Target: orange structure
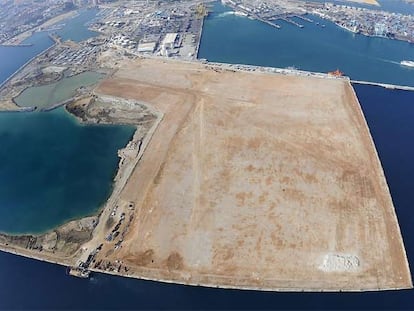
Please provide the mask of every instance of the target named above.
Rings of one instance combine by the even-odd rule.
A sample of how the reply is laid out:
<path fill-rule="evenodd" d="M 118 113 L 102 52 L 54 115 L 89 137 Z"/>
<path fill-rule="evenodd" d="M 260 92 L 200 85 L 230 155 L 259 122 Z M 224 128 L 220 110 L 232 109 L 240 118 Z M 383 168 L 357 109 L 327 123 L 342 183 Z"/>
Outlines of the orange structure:
<path fill-rule="evenodd" d="M 339 77 L 344 75 L 345 74 L 338 69 L 337 69 L 334 71 L 328 72 L 328 74 L 334 76 Z"/>

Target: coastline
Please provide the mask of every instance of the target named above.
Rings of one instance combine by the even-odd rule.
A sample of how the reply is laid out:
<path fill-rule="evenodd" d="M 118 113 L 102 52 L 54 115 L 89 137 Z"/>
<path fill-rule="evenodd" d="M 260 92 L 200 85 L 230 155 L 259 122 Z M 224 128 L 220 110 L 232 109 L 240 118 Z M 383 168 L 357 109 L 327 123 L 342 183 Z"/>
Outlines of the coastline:
<path fill-rule="evenodd" d="M 356 3 L 369 5 L 378 6 L 378 7 L 381 6 L 379 2 L 376 0 L 344 0 L 347 2 L 351 2 Z"/>
<path fill-rule="evenodd" d="M 357 35 L 360 35 L 371 38 L 380 38 L 390 40 L 401 41 L 399 42 L 413 43 L 411 40 L 395 37 L 382 36 L 378 35 L 374 35 L 359 31 L 355 31 L 347 26 L 340 23 L 323 15 L 318 14 L 314 12 L 310 14 L 312 14 L 324 20 L 328 21 L 332 23 L 338 27 L 348 32 L 350 32 Z"/>
<path fill-rule="evenodd" d="M 53 44 L 49 47 L 35 55 L 20 67 L 13 73 L 4 81 L 0 84 L 0 91 L 2 91 L 2 88 L 20 72 L 27 66 L 32 62 L 38 58 L 39 58 L 55 47 L 58 43 L 58 42 L 53 36 L 49 35 L 47 36 L 52 40 Z"/>
<path fill-rule="evenodd" d="M 195 54 L 195 58 L 198 59 L 199 50 L 201 43 L 201 41 L 203 30 L 205 19 L 208 15 L 207 16 L 203 16 L 201 23 L 200 30 L 199 34 L 198 41 Z"/>
<path fill-rule="evenodd" d="M 66 113 L 73 117 L 81 124 L 93 124 L 132 125 L 137 127 L 126 146 L 118 151 L 119 163 L 112 182 L 112 188 L 108 198 L 93 214 L 84 217 L 68 220 L 61 225 L 57 227 L 38 234 L 14 234 L 0 233 L 0 250 L 22 256 L 65 266 L 75 266 L 84 251 L 81 246 L 91 239 L 95 231 L 95 227 L 102 223 L 103 215 L 107 214 L 113 207 L 114 198 L 123 188 L 140 157 L 143 153 L 143 150 L 150 139 L 147 134 L 148 125 L 142 124 L 136 117 L 136 122 L 127 122 L 123 119 L 118 120 L 109 118 L 105 119 L 101 119 L 99 115 L 101 111 L 105 111 L 105 108 L 95 111 L 97 118 L 89 117 L 79 117 L 79 111 L 68 109 L 68 106 L 77 104 L 87 100 L 91 100 L 91 96 L 76 99 L 71 99 L 71 103 L 64 104 Z M 51 247 L 46 247 L 50 242 L 48 236 L 56 234 L 58 237 L 69 230 L 69 234 L 68 238 L 59 240 L 64 245 L 59 248 Z M 138 157 L 132 160 L 129 158 L 130 154 L 124 154 L 131 144 L 140 146 Z M 116 99 L 107 97 L 106 100 L 111 101 L 115 100 L 118 106 L 127 106 L 131 111 L 131 102 L 120 99 Z M 83 237 L 76 247 L 73 244 L 73 235 Z M 162 118 L 160 115 L 152 128 L 150 128 L 150 137 Z M 142 112 L 142 109 L 136 107 L 132 107 L 137 112 Z M 140 141 L 144 142 L 140 144 L 136 144 Z"/>
<path fill-rule="evenodd" d="M 38 110 L 43 111 L 49 111 L 68 104 L 78 101 L 82 99 L 90 96 L 89 91 L 80 93 L 76 91 L 78 90 L 74 90 L 75 94 L 71 97 L 52 104 L 49 106 L 41 107 L 37 107 Z M 100 74 L 103 76 L 97 81 L 98 82 L 87 85 L 81 87 L 88 90 L 90 89 L 94 89 L 96 85 L 98 85 L 100 81 L 104 80 L 107 74 L 107 72 L 101 69 L 101 70 L 90 71 L 86 71 L 67 76 L 66 77 L 63 73 L 57 81 L 51 83 L 51 84 L 56 83 L 60 83 L 63 79 L 67 79 L 72 78 L 78 76 L 82 74 L 90 72 Z M 15 96 L 11 99 L 14 105 L 22 109 L 37 109 L 34 107 L 29 107 L 21 106 L 16 102 L 16 98 L 20 96 L 24 91 L 32 87 L 40 87 L 38 86 L 29 85 L 23 89 Z M 45 84 L 48 85 L 50 84 Z"/>
<path fill-rule="evenodd" d="M 78 12 L 77 10 L 72 10 L 70 11 L 54 17 L 51 19 L 46 21 L 42 24 L 26 31 L 15 36 L 9 39 L 0 45 L 9 46 L 16 46 L 20 45 L 23 41 L 30 37 L 36 30 L 36 29 L 48 27 L 61 21 L 75 16 L 79 13 Z"/>

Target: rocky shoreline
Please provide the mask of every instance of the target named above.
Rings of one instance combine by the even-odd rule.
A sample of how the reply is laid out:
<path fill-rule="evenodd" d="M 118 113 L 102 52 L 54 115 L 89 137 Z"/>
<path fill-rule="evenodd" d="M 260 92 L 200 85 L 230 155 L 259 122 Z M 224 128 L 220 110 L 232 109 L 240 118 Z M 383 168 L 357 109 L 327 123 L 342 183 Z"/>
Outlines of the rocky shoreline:
<path fill-rule="evenodd" d="M 67 112 L 77 118 L 79 122 L 86 124 L 120 124 L 137 126 L 137 130 L 125 148 L 119 150 L 117 154 L 120 158 L 119 165 L 114 181 L 114 190 L 125 173 L 125 168 L 137 156 L 144 137 L 157 119 L 157 113 L 143 103 L 114 98 L 93 95 L 73 100 L 64 106 Z M 41 234 L 12 234 L 0 233 L 0 250 L 28 257 L 65 265 L 75 265 L 79 257 L 83 253 L 82 246 L 92 238 L 93 232 L 100 220 L 104 207 L 101 207 L 97 215 L 70 221 L 54 229 Z"/>

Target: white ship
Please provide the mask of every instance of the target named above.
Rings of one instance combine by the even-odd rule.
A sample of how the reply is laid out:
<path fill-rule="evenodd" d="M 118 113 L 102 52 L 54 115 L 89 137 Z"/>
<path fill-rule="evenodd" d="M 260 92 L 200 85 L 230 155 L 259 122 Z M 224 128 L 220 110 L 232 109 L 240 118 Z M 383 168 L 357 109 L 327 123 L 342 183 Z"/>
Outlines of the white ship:
<path fill-rule="evenodd" d="M 401 65 L 410 67 L 414 67 L 414 61 L 410 61 L 404 60 L 400 62 Z"/>

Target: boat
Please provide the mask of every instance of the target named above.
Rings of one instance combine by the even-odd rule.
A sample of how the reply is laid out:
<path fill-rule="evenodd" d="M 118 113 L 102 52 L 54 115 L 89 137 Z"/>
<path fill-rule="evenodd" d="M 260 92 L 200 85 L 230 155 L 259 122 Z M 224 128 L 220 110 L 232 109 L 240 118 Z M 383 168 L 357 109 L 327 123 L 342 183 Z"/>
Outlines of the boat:
<path fill-rule="evenodd" d="M 412 61 L 404 60 L 400 62 L 401 65 L 409 67 L 414 67 L 414 61 Z"/>

